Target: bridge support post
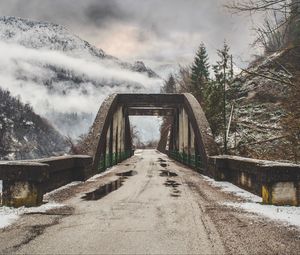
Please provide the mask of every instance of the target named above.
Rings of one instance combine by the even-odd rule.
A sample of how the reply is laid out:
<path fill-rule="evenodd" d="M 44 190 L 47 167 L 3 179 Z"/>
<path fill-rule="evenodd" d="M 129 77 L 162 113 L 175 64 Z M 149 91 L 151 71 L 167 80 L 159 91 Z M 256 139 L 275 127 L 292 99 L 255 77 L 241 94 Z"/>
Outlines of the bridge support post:
<path fill-rule="evenodd" d="M 300 182 L 278 182 L 274 183 L 266 183 L 262 185 L 262 197 L 263 203 L 267 204 L 278 205 L 288 205 L 299 206 L 300 204 L 300 196 L 299 198 L 300 191 Z"/>
<path fill-rule="evenodd" d="M 36 182 L 22 181 L 4 181 L 3 184 L 2 201 L 2 205 L 11 207 L 32 206 L 37 206 L 42 204 L 43 198 L 43 190 L 40 184 Z"/>
<path fill-rule="evenodd" d="M 117 137 L 118 133 L 118 114 L 117 116 L 118 111 L 116 111 L 113 116 L 113 126 L 112 143 L 112 165 L 115 165 L 117 162 L 117 145 L 118 141 Z"/>
<path fill-rule="evenodd" d="M 188 143 L 189 137 L 189 121 L 188 116 L 184 108 L 182 110 L 182 123 L 183 141 L 183 162 L 184 164 L 188 164 L 189 150 L 189 141 Z"/>

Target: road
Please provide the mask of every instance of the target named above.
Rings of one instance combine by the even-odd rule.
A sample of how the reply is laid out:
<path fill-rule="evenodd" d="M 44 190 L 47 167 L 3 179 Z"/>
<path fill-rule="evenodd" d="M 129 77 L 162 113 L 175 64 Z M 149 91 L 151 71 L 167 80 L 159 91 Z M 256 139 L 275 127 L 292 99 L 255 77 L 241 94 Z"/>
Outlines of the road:
<path fill-rule="evenodd" d="M 273 254 L 300 254 L 300 231 L 259 217 L 222 205 L 223 201 L 236 201 L 237 198 L 209 185 L 201 175 L 171 160 L 166 156 L 154 150 L 145 150 L 139 152 L 133 157 L 115 167 L 105 175 L 96 177 L 85 183 L 81 183 L 51 193 L 46 196 L 48 200 L 64 204 L 64 206 L 50 210 L 45 213 L 34 213 L 25 215 L 12 226 L 0 232 L 0 253 L 50 254 L 147 254 L 252 254 L 256 253 Z M 111 182 L 115 185 L 105 186 L 106 195 L 99 187 Z M 116 190 L 108 192 L 113 186 Z"/>

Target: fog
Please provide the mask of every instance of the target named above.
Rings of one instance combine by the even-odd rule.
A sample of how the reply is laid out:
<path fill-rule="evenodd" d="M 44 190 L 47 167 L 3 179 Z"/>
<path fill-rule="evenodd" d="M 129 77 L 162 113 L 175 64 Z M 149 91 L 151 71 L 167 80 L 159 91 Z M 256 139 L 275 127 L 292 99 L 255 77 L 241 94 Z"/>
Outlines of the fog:
<path fill-rule="evenodd" d="M 0 66 L 0 85 L 2 88 L 10 91 L 12 95 L 20 98 L 22 102 L 30 104 L 36 113 L 49 118 L 52 123 L 65 135 L 69 135 L 74 138 L 83 133 L 87 132 L 102 102 L 108 95 L 118 92 L 137 92 L 154 93 L 159 92 L 162 80 L 155 78 L 150 78 L 144 74 L 135 72 L 122 68 L 111 60 L 97 60 L 78 58 L 67 55 L 62 52 L 59 52 L 42 49 L 30 49 L 19 45 L 0 42 L 0 53 L 1 57 Z M 64 121 L 64 114 L 71 114 L 76 113 L 81 120 L 70 125 Z M 57 79 L 57 70 L 67 73 L 71 79 Z M 151 133 L 144 132 L 144 140 L 151 136 Z M 74 82 L 74 78 L 81 78 L 80 82 Z M 149 122 L 141 125 L 149 126 Z M 47 86 L 50 82 L 51 86 Z"/>
<path fill-rule="evenodd" d="M 149 116 L 130 116 L 130 122 L 132 126 L 135 126 L 135 130 L 136 130 L 141 142 L 146 143 L 150 141 L 158 141 L 160 138 L 160 127 L 162 122 L 162 118 L 161 117 Z"/>

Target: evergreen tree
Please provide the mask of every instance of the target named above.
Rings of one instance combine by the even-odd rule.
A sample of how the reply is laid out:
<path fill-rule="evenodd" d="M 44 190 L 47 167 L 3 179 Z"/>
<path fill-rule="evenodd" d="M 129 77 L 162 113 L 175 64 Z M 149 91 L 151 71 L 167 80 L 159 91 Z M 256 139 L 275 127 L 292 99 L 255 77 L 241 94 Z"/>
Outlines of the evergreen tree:
<path fill-rule="evenodd" d="M 221 99 L 222 97 L 223 92 L 222 87 L 220 83 L 213 80 L 211 80 L 208 84 L 207 88 L 205 91 L 205 95 L 206 103 L 204 109 L 205 114 L 210 125 L 212 132 L 214 136 L 218 135 L 222 129 L 223 126 L 222 123 L 223 104 Z"/>
<path fill-rule="evenodd" d="M 162 93 L 176 93 L 176 84 L 174 76 L 171 73 L 166 81 L 165 81 L 163 86 L 161 90 Z"/>
<path fill-rule="evenodd" d="M 226 111 L 226 91 L 233 78 L 233 70 L 232 57 L 229 53 L 230 48 L 229 47 L 226 42 L 225 40 L 224 43 L 222 50 L 218 50 L 218 55 L 220 59 L 217 63 L 217 64 L 213 66 L 216 81 L 222 88 L 222 97 L 218 100 L 223 103 L 222 104 L 223 122 L 223 132 L 224 150 L 225 155 L 227 152 L 227 143 L 226 128 L 227 124 Z"/>
<path fill-rule="evenodd" d="M 194 59 L 194 63 L 191 67 L 191 72 L 192 90 L 191 92 L 202 105 L 206 104 L 205 103 L 205 99 L 204 96 L 206 87 L 209 80 L 209 74 L 210 76 L 209 69 L 208 57 L 207 52 L 205 46 L 203 43 L 201 43 Z"/>

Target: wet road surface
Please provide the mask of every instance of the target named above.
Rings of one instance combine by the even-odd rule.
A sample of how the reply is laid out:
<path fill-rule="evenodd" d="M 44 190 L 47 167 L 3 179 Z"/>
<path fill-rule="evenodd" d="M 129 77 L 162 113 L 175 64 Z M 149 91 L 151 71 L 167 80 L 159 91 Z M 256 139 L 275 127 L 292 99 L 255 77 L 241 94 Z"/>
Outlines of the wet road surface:
<path fill-rule="evenodd" d="M 201 175 L 171 160 L 166 156 L 154 150 L 139 151 L 135 156 L 112 169 L 107 175 L 95 178 L 91 181 L 79 184 L 53 194 L 49 194 L 48 199 L 66 205 L 43 214 L 26 215 L 10 228 L 0 231 L 0 252 L 8 253 L 47 254 L 79 253 L 92 254 L 98 253 L 107 254 L 215 254 L 292 253 L 296 254 L 300 251 L 299 231 L 276 224 L 263 218 L 255 217 L 235 209 L 223 206 L 220 202 L 229 200 L 234 202 L 234 197 L 208 185 Z"/>

